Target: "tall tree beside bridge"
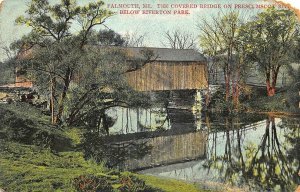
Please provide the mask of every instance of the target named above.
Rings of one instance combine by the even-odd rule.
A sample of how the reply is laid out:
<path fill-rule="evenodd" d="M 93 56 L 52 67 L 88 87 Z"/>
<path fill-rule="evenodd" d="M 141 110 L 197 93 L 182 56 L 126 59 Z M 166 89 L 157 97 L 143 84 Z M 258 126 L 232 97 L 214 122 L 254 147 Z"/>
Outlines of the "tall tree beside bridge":
<path fill-rule="evenodd" d="M 198 23 L 198 27 L 200 31 L 200 46 L 205 55 L 211 58 L 211 61 L 214 67 L 222 70 L 224 78 L 225 86 L 225 101 L 229 103 L 231 98 L 236 109 L 238 107 L 241 82 L 243 76 L 242 71 L 243 66 L 245 63 L 243 60 L 243 54 L 240 54 L 241 48 L 238 41 L 239 39 L 239 28 L 241 25 L 241 20 L 240 13 L 235 11 L 230 11 L 228 12 L 221 12 L 216 16 L 212 16 L 209 18 L 204 18 Z"/>
<path fill-rule="evenodd" d="M 104 3 L 101 1 L 94 2 L 84 6 L 78 6 L 74 0 L 61 0 L 60 4 L 51 5 L 48 0 L 32 0 L 29 5 L 25 16 L 21 16 L 16 19 L 16 23 L 19 24 L 29 26 L 31 30 L 30 34 L 23 38 L 23 43 L 21 46 L 23 50 L 25 47 L 29 49 L 36 45 L 52 49 L 54 47 L 49 47 L 56 43 L 57 44 L 75 36 L 71 31 L 71 25 L 77 22 L 80 24 L 81 28 L 80 34 L 77 36 L 77 40 L 81 49 L 87 41 L 88 36 L 90 32 L 95 26 L 103 24 L 107 18 L 111 16 L 112 12 L 108 11 L 103 8 Z M 50 77 L 49 84 L 49 89 L 51 93 L 51 103 L 52 123 L 58 123 L 61 119 L 62 114 L 64 110 L 64 104 L 69 87 L 75 71 L 76 71 L 77 67 L 74 63 L 68 63 L 58 61 L 56 62 L 43 63 L 32 70 L 38 70 L 41 74 L 45 73 Z M 57 86 L 59 77 L 62 81 L 61 89 Z M 58 58 L 63 58 L 63 50 L 58 56 Z M 57 64 L 61 66 L 62 62 L 64 65 L 58 68 Z"/>
<path fill-rule="evenodd" d="M 296 38 L 298 34 L 298 30 L 296 28 L 297 23 L 295 14 L 289 10 L 277 10 L 274 8 L 270 8 L 265 11 L 260 13 L 251 21 L 242 26 L 240 30 L 241 36 L 241 41 L 245 44 L 246 48 L 245 52 L 248 59 L 254 63 L 257 63 L 259 67 L 261 72 L 264 74 L 265 78 L 267 93 L 268 96 L 273 96 L 276 92 L 276 88 L 277 78 L 279 73 L 283 66 L 288 64 L 292 61 L 294 50 L 296 43 Z"/>
<path fill-rule="evenodd" d="M 131 91 L 131 88 L 125 83 L 121 74 L 137 66 L 126 65 L 125 53 L 112 47 L 99 49 L 94 44 L 110 45 L 123 43 L 121 37 L 112 31 L 101 31 L 97 34 L 101 35 L 95 43 L 91 43 L 92 31 L 95 26 L 103 25 L 106 19 L 113 15 L 113 13 L 103 8 L 105 4 L 101 1 L 94 2 L 83 6 L 78 6 L 74 0 L 61 0 L 61 3 L 53 5 L 46 0 L 32 0 L 25 15 L 20 17 L 16 21 L 17 23 L 31 27 L 31 32 L 16 43 L 12 45 L 22 50 L 21 58 L 23 58 L 23 63 L 27 71 L 32 71 L 32 76 L 40 88 L 45 87 L 50 97 L 50 104 L 53 124 L 58 124 L 64 122 L 68 124 L 73 124 L 79 121 L 86 123 L 90 121 L 101 121 L 100 117 L 105 109 L 115 106 L 119 106 L 138 105 L 143 103 L 148 97 L 139 97 L 138 93 Z M 80 32 L 76 34 L 70 28 L 77 22 L 81 28 Z M 95 113 L 99 116 L 92 117 Z"/>

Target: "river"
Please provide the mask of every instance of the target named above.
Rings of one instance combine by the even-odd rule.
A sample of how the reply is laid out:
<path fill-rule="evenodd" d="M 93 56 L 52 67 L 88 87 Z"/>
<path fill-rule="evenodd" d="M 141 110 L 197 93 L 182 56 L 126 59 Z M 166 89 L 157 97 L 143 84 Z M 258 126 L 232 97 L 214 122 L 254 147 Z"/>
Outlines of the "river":
<path fill-rule="evenodd" d="M 113 127 L 108 131 L 109 135 L 103 136 L 96 131 L 91 131 L 85 134 L 85 142 L 83 146 L 86 156 L 106 160 L 108 166 L 125 170 L 135 171 L 140 173 L 189 181 L 199 183 L 206 188 L 211 188 L 216 185 L 229 185 L 251 191 L 294 191 L 300 183 L 300 178 L 298 174 L 300 167 L 300 119 L 288 117 L 277 117 L 258 114 L 242 114 L 231 116 L 224 114 L 211 114 L 195 113 L 189 110 L 179 109 L 171 109 L 158 112 L 151 118 L 151 112 L 135 110 L 124 112 L 128 115 L 122 121 L 122 126 L 116 122 L 118 129 Z M 156 123 L 156 127 L 150 125 Z M 129 116 L 133 119 L 131 122 Z"/>

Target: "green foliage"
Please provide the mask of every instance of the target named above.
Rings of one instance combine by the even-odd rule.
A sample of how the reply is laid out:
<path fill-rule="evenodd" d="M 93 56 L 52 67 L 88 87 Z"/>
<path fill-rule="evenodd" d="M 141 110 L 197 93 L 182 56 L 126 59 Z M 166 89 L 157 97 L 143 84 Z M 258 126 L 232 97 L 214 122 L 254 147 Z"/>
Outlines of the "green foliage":
<path fill-rule="evenodd" d="M 49 121 L 49 117 L 43 114 L 41 109 L 38 109 L 33 107 L 29 104 L 25 103 L 15 103 L 8 105 L 4 104 L 0 104 L 0 115 L 1 113 L 0 120 L 0 124 L 4 123 L 4 122 L 8 121 L 7 118 L 9 118 L 13 119 L 17 117 L 21 118 L 25 120 L 30 120 L 34 122 L 35 126 L 37 126 L 42 129 L 44 128 L 50 130 L 48 129 L 54 130 L 50 128 L 47 127 L 52 127 L 51 125 L 47 125 L 48 121 Z"/>
<path fill-rule="evenodd" d="M 212 95 L 211 102 L 209 104 L 208 108 L 213 111 L 219 111 L 217 112 L 227 111 L 230 104 L 230 102 L 226 102 L 224 99 L 225 95 L 225 91 L 222 87 L 222 89 L 220 89 L 215 93 Z"/>
<path fill-rule="evenodd" d="M 77 152 L 62 152 L 54 155 L 50 150 L 34 146 L 24 145 L 2 141 L 0 155 L 1 153 L 0 161 L 1 165 L 0 172 L 0 185 L 5 189 L 12 191 L 42 191 L 46 190 L 49 191 L 53 190 L 74 191 L 71 183 L 71 179 L 84 173 L 91 174 L 100 175 L 107 171 L 106 169 L 100 165 L 84 160 L 81 153 Z"/>
<path fill-rule="evenodd" d="M 18 104 L 14 104 L 6 105 L 4 104 L 0 105 L 0 134 L 2 134 L 2 139 L 5 141 L 16 142 L 24 144 L 33 145 L 39 146 L 45 148 L 49 148 L 55 151 L 61 151 L 70 149 L 74 145 L 71 140 L 66 136 L 64 132 L 57 130 L 54 126 L 48 125 L 49 121 L 47 117 L 42 114 L 42 112 L 37 109 L 32 108 L 29 104 L 22 103 Z"/>
<path fill-rule="evenodd" d="M 47 0 L 41 1 L 32 0 L 25 15 L 20 17 L 15 21 L 20 24 L 28 24 L 32 29 L 31 33 L 11 47 L 31 50 L 30 54 L 23 56 L 22 67 L 30 72 L 30 79 L 36 83 L 42 93 L 49 96 L 51 105 L 52 124 L 84 124 L 93 113 L 116 106 L 129 106 L 133 107 L 137 105 L 142 106 L 147 99 L 141 99 L 141 94 L 136 93 L 127 85 L 123 74 L 132 66 L 127 62 L 128 58 L 126 54 L 121 50 L 110 48 L 100 48 L 86 44 L 89 43 L 107 45 L 122 45 L 124 41 L 121 36 L 110 30 L 104 30 L 95 35 L 92 30 L 97 25 L 102 25 L 106 18 L 110 17 L 113 13 L 103 8 L 104 4 L 102 1 L 93 2 L 83 6 L 77 6 L 75 1 L 68 0 L 64 0 L 59 4 L 51 5 Z M 71 25 L 78 20 L 82 28 L 79 34 L 71 33 Z M 144 64 L 141 60 L 133 64 L 134 70 Z M 145 52 L 146 59 L 148 59 L 149 52 Z"/>
<path fill-rule="evenodd" d="M 103 23 L 107 17 L 110 17 L 113 13 L 103 8 L 104 4 L 102 1 L 93 2 L 81 7 L 76 4 L 76 1 L 72 0 L 63 0 L 58 4 L 51 5 L 48 0 L 32 0 L 29 5 L 25 16 L 20 16 L 16 19 L 16 23 L 20 25 L 25 25 L 33 28 L 29 36 L 33 36 L 35 37 L 26 40 L 32 40 L 37 44 L 37 40 L 41 40 L 40 43 L 47 39 L 51 39 L 57 41 L 59 41 L 71 35 L 71 28 L 72 24 L 76 21 L 80 21 L 82 29 L 83 38 L 86 38 L 86 35 L 93 26 L 99 25 Z M 86 39 L 82 40 L 85 41 Z"/>
<path fill-rule="evenodd" d="M 67 96 L 64 114 L 67 123 L 71 124 L 83 122 L 92 122 L 88 125 L 96 125 L 102 111 L 112 107 L 118 106 L 133 107 L 137 106 L 142 107 L 147 107 L 149 104 L 149 99 L 143 94 L 137 92 L 130 88 L 125 79 L 123 74 L 126 69 L 126 55 L 122 50 L 111 48 L 106 49 L 104 48 L 87 47 L 83 53 L 78 53 L 81 55 L 76 62 L 79 67 L 76 71 L 74 77 L 76 80 L 73 81 L 67 93 Z"/>
<path fill-rule="evenodd" d="M 203 49 L 203 53 L 218 60 L 220 58 L 216 58 L 227 52 L 229 47 L 233 47 L 237 42 L 238 33 L 238 29 L 241 23 L 241 19 L 239 13 L 235 11 L 230 11 L 225 13 L 221 12 L 218 15 L 218 17 L 213 17 L 209 20 L 203 19 L 198 27 L 201 31 L 200 38 L 200 45 Z M 225 65 L 224 62 L 220 61 L 220 66 Z"/>
<path fill-rule="evenodd" d="M 91 31 L 89 35 L 88 42 L 88 44 L 96 45 L 109 46 L 124 46 L 125 40 L 121 35 L 110 29 L 109 30 L 103 29 L 105 30 L 100 30 L 97 32 L 95 31 Z"/>
<path fill-rule="evenodd" d="M 106 18 L 113 15 L 113 12 L 107 10 L 102 8 L 104 6 L 104 2 L 102 1 L 98 1 L 90 3 L 88 5 L 84 6 L 81 8 L 79 20 L 82 25 L 83 30 L 87 30 L 88 31 L 91 26 L 96 26 L 94 25 L 102 24 Z"/>
<path fill-rule="evenodd" d="M 217 71 L 222 71 L 222 80 L 225 85 L 224 103 L 221 104 L 225 107 L 226 105 L 230 108 L 226 109 L 231 112 L 233 107 L 237 111 L 239 107 L 239 101 L 241 90 L 241 86 L 244 82 L 247 77 L 247 72 L 248 64 L 245 60 L 245 55 L 244 50 L 242 44 L 239 40 L 240 30 L 242 23 L 242 18 L 239 12 L 231 10 L 227 12 L 219 12 L 218 16 L 212 16 L 209 21 L 208 19 L 203 19 L 199 25 L 201 31 L 200 38 L 200 44 L 203 48 L 203 52 L 210 58 L 210 60 L 208 68 L 208 72 L 213 74 Z M 216 76 L 211 76 L 214 78 Z M 211 79 L 214 81 L 215 79 Z"/>
<path fill-rule="evenodd" d="M 287 103 L 287 105 L 291 112 L 294 112 L 299 113 L 300 111 L 299 105 L 300 101 L 299 97 L 300 83 L 300 69 L 298 65 L 296 69 L 290 66 L 288 68 L 288 73 L 291 80 L 288 86 L 288 88 L 287 93 L 285 98 Z"/>
<path fill-rule="evenodd" d="M 296 19 L 294 12 L 289 10 L 277 10 L 273 7 L 268 9 L 265 11 L 260 13 L 251 21 L 246 23 L 241 27 L 239 41 L 244 45 L 245 53 L 247 60 L 253 63 L 257 63 L 262 73 L 265 77 L 268 94 L 269 96 L 273 96 L 275 93 L 277 78 L 282 66 L 286 65 L 293 61 L 294 55 L 294 51 L 296 47 L 296 38 L 298 34 Z"/>
<path fill-rule="evenodd" d="M 69 191 L 80 191 L 78 187 L 86 186 L 81 191 L 141 191 L 155 192 L 166 191 L 199 191 L 194 185 L 175 180 L 163 179 L 150 176 L 136 175 L 129 173 L 119 173 L 118 171 L 107 169 L 101 161 L 96 162 L 92 159 L 86 160 L 83 153 L 76 146 L 82 142 L 83 129 L 73 128 L 60 129 L 49 124 L 49 117 L 43 115 L 41 111 L 25 103 L 18 104 L 0 104 L 0 187 L 6 191 Z M 46 131 L 56 138 L 59 137 L 65 140 L 72 140 L 73 147 L 65 148 L 58 151 L 48 147 L 40 145 L 34 142 L 24 142 L 18 138 L 11 140 L 5 136 L 7 131 L 17 129 L 18 127 L 25 128 L 21 133 L 27 135 L 34 134 L 38 131 Z M 58 143 L 59 147 L 66 144 Z M 95 190 L 87 190 L 92 188 Z M 57 143 L 57 141 L 50 141 L 53 142 Z"/>
<path fill-rule="evenodd" d="M 241 97 L 239 108 L 239 112 L 270 112 L 289 113 L 293 113 L 298 112 L 299 99 L 298 98 L 298 91 L 295 91 L 295 89 L 290 87 L 288 90 L 280 90 L 277 94 L 272 97 L 268 97 L 264 92 L 265 88 L 252 88 L 252 93 L 246 96 Z M 224 101 L 224 89 L 220 89 L 219 91 L 214 94 L 212 98 L 209 106 L 209 110 L 215 112 L 228 112 L 232 113 L 236 112 L 234 107 L 231 102 Z"/>
<path fill-rule="evenodd" d="M 14 60 L 7 60 L 9 61 L 1 62 L 0 63 L 0 77 L 1 75 L 0 81 L 0 85 L 9 84 L 14 83 L 15 79 L 14 68 L 13 62 L 12 61 Z"/>
<path fill-rule="evenodd" d="M 264 94 L 257 94 L 252 96 L 250 100 L 244 100 L 242 103 L 246 111 L 259 112 L 290 112 L 289 107 L 288 109 L 288 104 L 285 97 L 286 95 L 285 91 L 277 94 L 272 97 L 269 97 Z"/>
<path fill-rule="evenodd" d="M 224 88 L 220 88 L 219 90 L 212 95 L 211 101 L 208 106 L 209 111 L 224 113 L 222 112 L 228 113 L 232 113 L 241 112 L 245 110 L 244 106 L 239 104 L 238 106 L 235 106 L 232 101 L 232 99 L 228 100 L 229 101 L 224 100 L 226 90 Z M 231 95 L 230 93 L 229 98 L 232 98 L 232 94 Z M 244 97 L 243 96 L 241 93 L 240 98 Z"/>
<path fill-rule="evenodd" d="M 70 124 L 77 123 L 84 120 L 98 111 L 116 106 L 146 107 L 150 100 L 141 93 L 137 93 L 129 87 L 122 74 L 126 71 L 128 67 L 127 57 L 123 50 L 112 48 L 102 48 L 91 46 L 87 46 L 82 49 L 76 37 L 67 39 L 52 44 L 34 51 L 35 57 L 23 60 L 23 66 L 28 66 L 31 70 L 31 77 L 39 87 L 40 93 L 51 95 L 54 97 L 55 114 L 61 113 L 60 120 Z M 62 106 L 63 111 L 59 111 Z M 52 88 L 49 90 L 49 85 Z"/>
<path fill-rule="evenodd" d="M 259 62 L 262 70 L 270 64 L 275 66 L 282 62 L 282 66 L 283 65 L 290 61 L 292 51 L 295 45 L 295 38 L 297 34 L 296 28 L 296 18 L 293 12 L 289 10 L 277 10 L 274 8 L 270 8 L 265 11 L 260 13 L 255 17 L 253 21 L 246 23 L 240 30 L 241 35 L 239 40 L 246 44 L 246 50 L 247 56 L 255 62 Z"/>
<path fill-rule="evenodd" d="M 83 183 L 93 188 L 92 181 L 96 181 L 96 184 L 101 183 L 101 186 L 97 186 L 98 191 L 103 191 L 105 183 L 105 189 L 113 189 L 115 192 L 121 185 L 121 179 L 118 172 L 105 168 L 103 163 L 85 159 L 83 153 L 75 149 L 76 145 L 80 143 L 80 134 L 82 134 L 82 130 L 71 128 L 61 130 L 56 127 L 49 125 L 48 118 L 38 110 L 27 104 L 20 104 L 15 105 L 0 104 L 0 149 L 0 187 L 7 191 L 77 191 L 79 186 Z M 56 140 L 48 140 L 51 145 L 55 143 L 62 148 L 60 150 L 40 144 L 36 142 L 30 142 L 36 140 L 35 136 L 37 132 L 46 132 L 54 138 L 60 138 L 64 141 L 74 140 L 72 147 L 65 148 L 66 143 L 61 143 Z M 142 180 L 134 180 L 131 184 L 139 186 Z M 6 135 L 13 135 L 12 139 Z M 141 186 L 147 188 L 147 186 L 143 185 Z M 10 134 L 11 130 L 14 134 Z"/>

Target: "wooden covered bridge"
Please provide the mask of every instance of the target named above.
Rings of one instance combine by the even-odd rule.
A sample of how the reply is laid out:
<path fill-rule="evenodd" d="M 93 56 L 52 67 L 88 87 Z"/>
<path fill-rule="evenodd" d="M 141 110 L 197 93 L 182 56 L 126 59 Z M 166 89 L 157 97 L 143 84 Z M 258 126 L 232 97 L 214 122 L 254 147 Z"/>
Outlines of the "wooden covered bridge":
<path fill-rule="evenodd" d="M 123 49 L 128 56 L 133 59 L 143 59 L 143 53 L 145 50 L 150 51 L 153 53 L 154 60 L 144 65 L 136 70 L 132 70 L 131 72 L 125 73 L 126 78 L 130 86 L 139 91 L 153 91 L 176 90 L 198 90 L 208 88 L 208 83 L 207 60 L 202 54 L 192 49 L 180 49 L 160 48 L 138 47 L 119 47 L 116 49 Z M 16 81 L 15 85 L 22 87 L 33 87 L 32 82 L 26 78 L 22 73 L 17 72 L 21 70 L 16 68 Z M 31 57 L 32 53 L 32 50 L 22 53 L 21 57 Z"/>
<path fill-rule="evenodd" d="M 126 48 L 127 53 L 134 58 L 142 58 L 141 52 L 146 49 L 152 51 L 155 58 L 154 62 L 149 62 L 139 69 L 131 72 L 126 73 L 126 78 L 128 82 L 135 90 L 140 91 L 153 91 L 176 90 L 195 90 L 204 89 L 208 87 L 208 82 L 207 63 L 206 59 L 203 55 L 192 49 L 180 49 L 158 48 Z"/>

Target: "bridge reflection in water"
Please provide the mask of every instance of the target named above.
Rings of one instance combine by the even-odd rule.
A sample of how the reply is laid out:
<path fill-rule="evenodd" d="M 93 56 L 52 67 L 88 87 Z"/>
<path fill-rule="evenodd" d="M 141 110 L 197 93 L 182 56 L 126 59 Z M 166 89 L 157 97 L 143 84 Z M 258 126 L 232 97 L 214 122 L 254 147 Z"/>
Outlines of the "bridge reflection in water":
<path fill-rule="evenodd" d="M 294 191 L 300 183 L 300 177 L 297 175 L 300 170 L 300 121 L 296 118 L 275 118 L 271 116 L 267 117 L 261 116 L 266 119 L 253 123 L 249 122 L 248 125 L 244 125 L 240 118 L 226 118 L 220 122 L 212 123 L 211 129 L 209 129 L 205 159 L 201 159 L 192 161 L 143 170 L 140 173 L 186 180 L 194 182 L 200 182 L 205 185 L 216 184 L 227 184 L 244 188 L 250 191 Z M 219 129 L 223 126 L 223 130 Z M 246 118 L 249 115 L 245 114 Z"/>
<path fill-rule="evenodd" d="M 197 90 L 180 91 L 153 93 L 153 97 L 157 98 L 161 97 L 165 98 L 157 106 L 150 109 L 132 109 L 116 107 L 105 112 L 111 119 L 111 126 L 105 130 L 105 136 L 99 132 L 102 130 L 91 130 L 85 134 L 85 140 L 84 147 L 86 156 L 95 158 L 100 160 L 105 158 L 109 166 L 116 167 L 128 170 L 139 170 L 164 165 L 204 158 L 206 153 L 206 148 L 207 132 L 202 129 L 203 125 L 202 123 L 200 110 L 193 110 L 193 108 L 201 109 L 198 106 L 201 99 L 201 95 Z M 168 102 L 164 102 L 166 96 Z"/>
<path fill-rule="evenodd" d="M 227 183 L 236 186 L 247 186 L 253 191 L 293 191 L 300 182 L 298 174 L 300 167 L 300 123 L 298 119 L 288 118 L 276 118 L 258 114 L 242 114 L 230 117 L 223 114 L 211 114 L 201 118 L 190 110 L 176 109 L 165 111 L 162 117 L 166 118 L 166 127 L 145 126 L 143 118 L 135 119 L 139 128 L 128 127 L 129 123 L 125 122 L 121 129 L 110 129 L 108 136 L 101 136 L 96 132 L 90 132 L 85 135 L 84 151 L 86 156 L 101 160 L 106 159 L 107 165 L 124 170 L 137 170 L 142 173 L 179 179 L 195 182 L 208 182 Z"/>
<path fill-rule="evenodd" d="M 128 135 L 120 141 L 119 136 L 112 136 L 105 138 L 109 141 L 113 141 L 109 143 L 110 146 L 114 146 L 115 150 L 120 151 L 126 147 L 130 146 L 134 146 L 145 145 L 145 148 L 148 148 L 148 151 L 142 156 L 134 158 L 129 158 L 122 162 L 119 166 L 120 167 L 127 170 L 135 170 L 171 164 L 203 158 L 205 158 L 206 152 L 206 147 L 207 133 L 204 131 L 198 131 L 186 133 L 181 134 L 170 131 L 164 131 L 161 135 L 152 133 L 144 134 L 132 134 Z M 132 151 L 129 151 L 129 154 L 126 154 L 130 157 Z"/>
<path fill-rule="evenodd" d="M 141 170 L 139 173 L 156 175 L 174 178 L 181 179 L 189 181 L 219 181 L 222 174 L 219 169 L 223 169 L 225 170 L 228 168 L 225 162 L 229 163 L 235 158 L 234 153 L 242 153 L 242 151 L 239 152 L 238 143 L 238 141 L 243 141 L 239 145 L 244 144 L 248 142 L 259 143 L 263 134 L 265 130 L 264 129 L 266 125 L 265 121 L 262 121 L 251 123 L 245 126 L 243 122 L 236 123 L 234 126 L 231 121 L 221 125 L 228 128 L 227 130 L 207 130 L 206 135 L 206 140 L 204 140 L 205 144 L 201 144 L 205 146 L 205 150 L 204 158 L 193 160 L 186 162 L 177 163 L 159 167 L 149 169 Z M 223 167 L 216 167 L 220 165 L 220 164 L 212 166 L 213 162 L 224 161 Z M 219 122 L 212 122 L 211 125 L 213 127 L 220 126 Z M 247 140 L 246 136 L 249 132 L 253 138 Z M 234 130 L 235 126 L 241 126 L 241 128 Z M 279 121 L 276 121 L 277 126 L 278 125 Z M 224 175 L 224 179 L 226 178 Z"/>

